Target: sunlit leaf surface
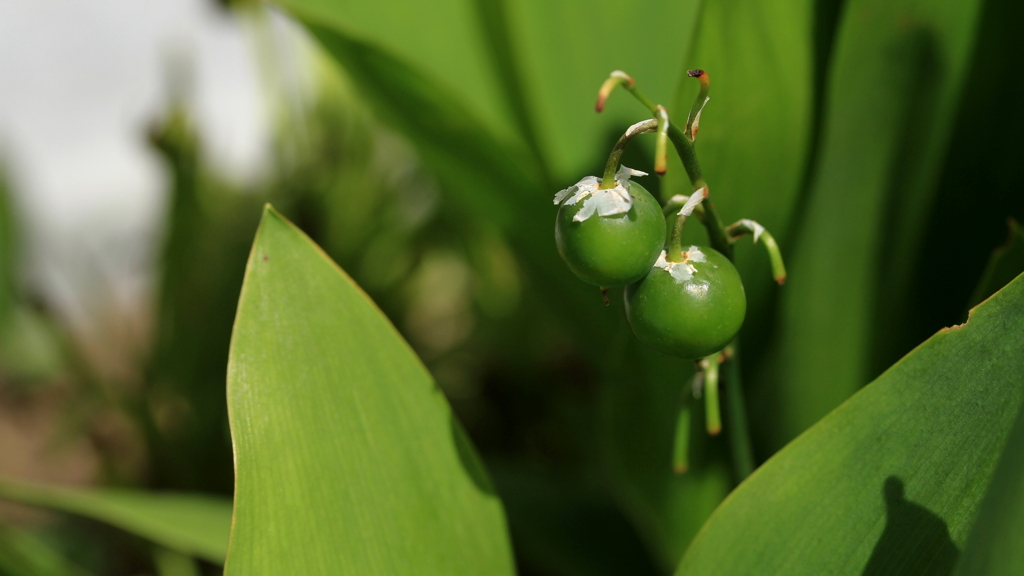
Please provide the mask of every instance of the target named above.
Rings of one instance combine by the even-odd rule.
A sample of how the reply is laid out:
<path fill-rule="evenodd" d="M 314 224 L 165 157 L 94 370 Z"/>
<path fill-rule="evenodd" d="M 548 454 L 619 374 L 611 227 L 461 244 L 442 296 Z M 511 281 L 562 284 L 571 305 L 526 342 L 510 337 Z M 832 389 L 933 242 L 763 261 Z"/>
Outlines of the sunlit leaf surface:
<path fill-rule="evenodd" d="M 1008 576 L 1024 574 L 1024 449 L 1024 409 L 1019 414 L 984 500 L 975 523 L 955 572 L 956 576 Z"/>
<path fill-rule="evenodd" d="M 973 311 L 969 322 L 936 334 L 763 465 L 722 504 L 692 543 L 677 571 L 677 575 L 805 575 L 949 574 L 955 564 L 1024 396 L 1024 281 L 1021 277 Z"/>
<path fill-rule="evenodd" d="M 238 308 L 228 370 L 229 415 L 235 447 L 237 484 L 234 522 L 226 574 L 308 574 L 387 574 L 500 575 L 514 572 L 502 507 L 478 458 L 432 378 L 386 318 L 354 283 L 297 229 L 268 207 L 253 247 Z"/>

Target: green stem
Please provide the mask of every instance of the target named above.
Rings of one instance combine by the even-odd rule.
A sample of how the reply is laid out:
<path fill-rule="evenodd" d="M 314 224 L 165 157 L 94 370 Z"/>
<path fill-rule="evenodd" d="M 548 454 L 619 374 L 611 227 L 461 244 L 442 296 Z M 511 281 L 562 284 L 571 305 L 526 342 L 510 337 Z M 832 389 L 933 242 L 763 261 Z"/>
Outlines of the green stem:
<path fill-rule="evenodd" d="M 674 443 L 673 448 L 673 468 L 676 474 L 682 474 L 686 472 L 688 468 L 689 438 L 691 414 L 691 403 L 688 398 L 689 393 L 689 389 L 687 388 L 682 405 L 677 418 Z"/>
<path fill-rule="evenodd" d="M 718 435 L 721 431 L 722 425 L 719 398 L 719 354 L 716 353 L 702 360 L 701 364 L 704 371 L 704 390 L 707 432 L 713 436 Z"/>
<path fill-rule="evenodd" d="M 608 189 L 613 188 L 616 184 L 615 176 L 617 171 L 620 159 L 626 147 L 631 140 L 638 135 L 657 131 L 658 127 L 659 121 L 655 119 L 650 119 L 635 124 L 629 127 L 616 143 L 609 156 L 604 172 L 602 182 L 598 189 Z"/>
<path fill-rule="evenodd" d="M 672 262 L 679 262 L 683 260 L 682 241 L 682 233 L 685 222 L 692 213 L 697 212 L 699 219 L 703 222 L 706 215 L 701 205 L 706 197 L 706 188 L 701 188 L 687 196 L 678 195 L 671 198 L 663 209 L 667 217 L 671 212 L 668 207 L 679 208 L 669 240 L 668 253 L 668 260 Z"/>
<path fill-rule="evenodd" d="M 733 244 L 726 235 L 724 227 L 720 218 L 713 204 L 709 199 L 704 202 L 705 206 L 705 217 L 703 222 L 708 233 L 710 243 L 713 248 L 727 257 L 730 261 L 734 260 L 734 255 Z"/>
<path fill-rule="evenodd" d="M 668 132 L 669 138 L 673 143 L 691 181 L 692 187 L 695 191 L 707 187 L 707 183 L 703 178 L 699 162 L 697 158 L 693 143 L 677 125 L 670 125 Z M 732 260 L 733 256 L 732 244 L 726 234 L 721 220 L 717 214 L 709 196 L 704 203 L 705 218 L 701 219 L 708 233 L 710 243 L 712 247 Z"/>
<path fill-rule="evenodd" d="M 729 395 L 730 429 L 734 465 L 741 480 L 747 477 L 754 467 L 739 372 L 738 340 L 734 340 L 729 361 L 727 381 Z M 701 71 L 691 71 L 691 75 L 701 81 L 701 88 L 687 123 L 685 131 L 675 124 L 669 124 L 667 132 L 684 166 L 694 191 L 707 187 L 695 152 L 692 133 L 687 136 L 709 92 L 709 80 L 707 74 Z M 733 243 L 712 202 L 707 198 L 703 203 L 702 210 L 695 211 L 707 230 L 711 246 L 731 260 L 734 259 Z M 710 369 L 706 374 L 705 384 L 708 431 L 714 435 L 721 427 L 720 410 L 718 400 L 718 359 L 714 358 L 713 379 Z M 658 107 L 640 92 L 632 78 L 622 73 L 614 74 L 603 86 L 599 98 L 598 112 L 603 106 L 604 100 L 615 86 L 621 85 L 657 117 Z M 684 223 L 677 219 L 670 242 L 671 249 L 673 239 L 680 243 L 678 231 Z M 711 432 L 716 425 L 716 432 Z"/>
<path fill-rule="evenodd" d="M 703 108 L 706 103 L 710 85 L 709 77 L 705 71 L 698 69 L 687 71 L 688 76 L 698 79 L 701 85 L 699 92 L 690 110 L 685 127 L 684 132 L 692 142 L 695 137 L 695 130 L 698 118 Z"/>
<path fill-rule="evenodd" d="M 725 377 L 727 400 L 728 424 L 729 428 L 728 432 L 734 469 L 740 483 L 754 471 L 754 460 L 740 377 L 740 369 L 737 359 L 737 341 L 732 344 L 726 348 L 726 373 Z"/>
<path fill-rule="evenodd" d="M 668 135 L 676 150 L 683 164 L 694 190 L 698 189 L 707 185 L 703 177 L 693 144 L 686 136 L 681 128 L 671 123 L 668 130 Z"/>
<path fill-rule="evenodd" d="M 598 98 L 596 103 L 595 110 L 599 113 L 603 111 L 605 103 L 608 97 L 615 88 L 620 85 L 635 85 L 634 80 L 627 74 L 620 70 L 615 70 L 610 75 L 608 79 L 604 82 L 599 90 Z"/>
<path fill-rule="evenodd" d="M 683 164 L 694 190 L 707 187 L 695 151 L 692 141 L 678 125 L 669 123 L 667 133 Z M 722 223 L 709 198 L 705 203 L 705 209 L 706 217 L 702 221 L 708 231 L 709 239 L 712 247 L 733 260 L 733 248 Z M 656 116 L 658 115 L 658 107 L 641 93 L 630 77 L 626 76 L 628 81 L 613 75 L 601 89 L 606 98 L 610 90 L 604 88 L 614 81 L 619 82 L 611 86 L 621 85 Z M 702 91 L 704 82 L 702 79 Z"/>
<path fill-rule="evenodd" d="M 632 94 L 639 101 L 653 113 L 657 117 L 657 105 L 655 104 L 639 91 L 632 79 L 630 77 L 630 82 L 622 84 L 624 88 Z"/>
<path fill-rule="evenodd" d="M 773 277 L 778 284 L 783 284 L 787 278 L 787 274 L 781 252 L 773 236 L 761 225 L 751 219 L 743 219 L 725 228 L 727 233 L 733 242 L 748 234 L 753 234 L 755 242 L 761 242 L 768 254 L 771 264 Z"/>
<path fill-rule="evenodd" d="M 664 107 L 659 105 L 657 108 L 658 113 L 657 117 L 658 121 L 658 125 L 655 158 L 655 172 L 659 175 L 664 175 L 667 170 L 667 153 L 668 131 L 670 124 L 669 117 L 667 111 Z"/>
<path fill-rule="evenodd" d="M 667 255 L 667 260 L 671 262 L 680 262 L 683 260 L 682 253 L 682 232 L 688 215 L 680 214 L 676 217 L 670 237 Z"/>

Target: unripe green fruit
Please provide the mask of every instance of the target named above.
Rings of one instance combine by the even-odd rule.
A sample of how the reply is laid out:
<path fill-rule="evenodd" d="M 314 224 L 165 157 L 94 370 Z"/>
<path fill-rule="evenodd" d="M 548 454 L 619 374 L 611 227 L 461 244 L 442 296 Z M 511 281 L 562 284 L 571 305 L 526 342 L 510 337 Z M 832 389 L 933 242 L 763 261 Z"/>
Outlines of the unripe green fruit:
<path fill-rule="evenodd" d="M 637 281 L 648 273 L 661 252 L 665 240 L 666 228 L 662 209 L 654 197 L 638 183 L 628 182 L 628 189 L 633 202 L 629 212 L 608 216 L 594 214 L 580 222 L 574 221 L 574 217 L 583 206 L 583 202 L 560 206 L 556 220 L 555 235 L 557 248 L 563 260 L 573 273 L 586 282 L 603 287 L 623 286 Z"/>
<path fill-rule="evenodd" d="M 666 354 L 689 359 L 702 358 L 723 349 L 737 334 L 742 324 L 746 309 L 745 294 L 741 279 L 734 265 L 722 254 L 712 249 L 692 247 L 683 262 L 672 265 L 681 267 L 677 273 L 681 280 L 662 267 L 654 267 L 644 279 L 628 287 L 625 292 L 626 316 L 634 333 L 641 342 Z M 665 262 L 659 259 L 659 266 Z"/>

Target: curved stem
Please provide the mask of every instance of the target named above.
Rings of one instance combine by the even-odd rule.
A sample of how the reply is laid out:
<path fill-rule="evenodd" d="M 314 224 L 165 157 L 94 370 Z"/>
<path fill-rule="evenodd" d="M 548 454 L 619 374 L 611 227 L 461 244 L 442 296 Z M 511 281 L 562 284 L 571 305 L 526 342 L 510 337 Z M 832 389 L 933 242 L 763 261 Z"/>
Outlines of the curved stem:
<path fill-rule="evenodd" d="M 634 80 L 626 73 L 620 70 L 615 70 L 610 75 L 608 79 L 604 82 L 599 90 L 598 98 L 596 103 L 595 110 L 599 113 L 603 111 L 606 100 L 615 87 L 622 85 L 630 86 L 635 85 Z"/>
<path fill-rule="evenodd" d="M 673 125 L 669 130 L 669 136 L 675 146 L 695 190 L 702 188 L 708 188 L 707 184 L 702 175 L 699 163 L 697 159 L 693 143 L 678 127 Z M 705 217 L 702 221 L 708 233 L 710 242 L 713 248 L 732 260 L 733 256 L 732 244 L 724 230 L 724 226 L 716 211 L 712 202 L 708 199 L 705 203 Z"/>
<path fill-rule="evenodd" d="M 658 117 L 658 121 L 657 138 L 655 156 L 655 172 L 660 175 L 664 175 L 667 170 L 667 153 L 668 131 L 670 124 L 668 112 L 662 105 L 657 105 Z"/>
<path fill-rule="evenodd" d="M 773 277 L 778 284 L 783 284 L 788 277 L 780 250 L 772 235 L 761 224 L 749 219 L 743 219 L 725 228 L 730 238 L 734 242 L 739 238 L 747 234 L 753 234 L 754 243 L 760 241 L 768 253 L 771 264 Z"/>
<path fill-rule="evenodd" d="M 636 136 L 642 134 L 655 132 L 658 128 L 659 121 L 654 119 L 649 119 L 635 124 L 629 127 L 616 143 L 610 154 L 604 172 L 603 179 L 598 189 L 608 189 L 613 188 L 616 184 L 615 176 L 619 163 L 621 157 L 628 143 Z"/>
<path fill-rule="evenodd" d="M 706 182 L 703 177 L 692 142 L 686 136 L 682 130 L 676 125 L 670 125 L 668 132 L 669 139 L 671 140 L 682 162 L 693 187 L 695 189 L 706 186 Z"/>
<path fill-rule="evenodd" d="M 654 114 L 657 115 L 657 105 L 655 104 L 639 91 L 631 77 L 630 82 L 622 85 L 630 93 Z"/>
<path fill-rule="evenodd" d="M 719 368 L 720 362 L 718 352 L 701 360 L 701 365 L 704 372 L 704 389 L 706 420 L 706 426 L 708 434 L 714 436 L 719 434 L 722 428 L 720 407 L 719 400 Z"/>
<path fill-rule="evenodd" d="M 701 85 L 699 92 L 690 110 L 685 127 L 684 132 L 691 141 L 695 139 L 698 128 L 699 120 L 701 112 L 709 99 L 708 95 L 710 84 L 708 75 L 705 70 L 698 69 L 687 71 L 688 76 L 698 79 Z"/>
<path fill-rule="evenodd" d="M 667 130 L 669 138 L 673 144 L 683 164 L 694 190 L 708 186 L 702 175 L 692 141 L 678 125 L 670 123 Z M 705 207 L 706 217 L 702 221 L 707 230 L 712 247 L 732 260 L 733 256 L 732 245 L 716 212 L 712 203 L 708 200 Z M 621 85 L 657 117 L 658 107 L 641 93 L 631 78 L 623 73 L 628 81 L 619 79 L 611 86 Z M 702 87 L 708 77 L 705 72 L 701 77 Z M 613 77 L 605 82 L 606 86 L 616 78 L 613 72 Z M 603 85 L 602 93 L 606 90 Z"/>
<path fill-rule="evenodd" d="M 700 205 L 706 197 L 707 192 L 706 188 L 700 188 L 688 197 L 678 212 L 670 238 L 668 255 L 667 259 L 671 262 L 679 262 L 683 260 L 682 243 L 682 231 L 686 220 Z"/>
<path fill-rule="evenodd" d="M 726 234 L 721 220 L 717 213 L 713 204 L 709 200 L 705 204 L 705 218 L 703 221 L 708 233 L 710 242 L 712 247 L 727 257 L 730 261 L 734 261 L 734 255 L 733 244 L 728 238 Z"/>
<path fill-rule="evenodd" d="M 683 259 L 682 252 L 682 232 L 688 216 L 680 213 L 676 218 L 670 235 L 669 244 L 667 252 L 667 260 L 670 262 L 681 262 Z"/>

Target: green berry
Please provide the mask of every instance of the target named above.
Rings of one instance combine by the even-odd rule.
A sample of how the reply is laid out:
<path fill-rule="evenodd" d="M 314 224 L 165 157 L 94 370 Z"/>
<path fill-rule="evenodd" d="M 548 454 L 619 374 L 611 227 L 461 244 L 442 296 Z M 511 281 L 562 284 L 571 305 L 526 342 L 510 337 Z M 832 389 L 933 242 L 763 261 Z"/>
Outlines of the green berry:
<path fill-rule="evenodd" d="M 659 202 L 637 182 L 627 182 L 628 192 L 632 199 L 632 205 L 627 212 L 605 216 L 594 213 L 579 222 L 575 218 L 585 205 L 585 201 L 561 205 L 556 219 L 555 238 L 559 254 L 573 273 L 586 282 L 603 287 L 612 287 L 628 285 L 644 277 L 656 260 L 664 244 L 666 231 L 664 218 Z"/>
<path fill-rule="evenodd" d="M 742 324 L 746 309 L 745 294 L 741 279 L 734 265 L 722 254 L 712 249 L 691 246 L 681 263 L 669 263 L 661 256 L 645 278 L 625 289 L 625 301 L 627 318 L 634 333 L 641 342 L 666 354 L 689 359 L 702 358 L 723 349 L 737 334 Z"/>

